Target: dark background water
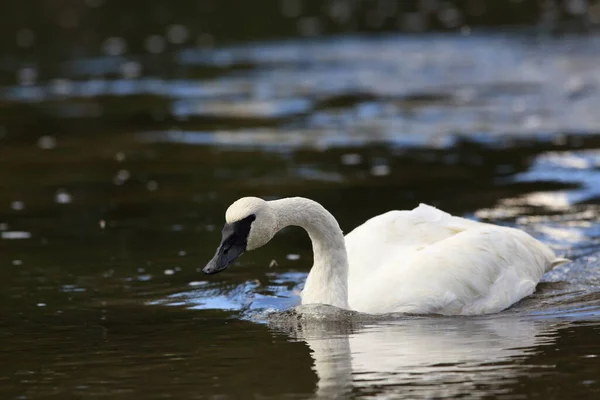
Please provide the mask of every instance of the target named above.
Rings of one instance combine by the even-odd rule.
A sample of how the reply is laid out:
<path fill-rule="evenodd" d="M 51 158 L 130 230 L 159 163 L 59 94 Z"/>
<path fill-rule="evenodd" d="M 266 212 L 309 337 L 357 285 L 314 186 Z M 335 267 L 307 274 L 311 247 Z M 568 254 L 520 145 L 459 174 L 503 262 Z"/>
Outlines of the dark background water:
<path fill-rule="evenodd" d="M 0 393 L 3 398 L 265 398 L 357 397 L 598 398 L 600 387 L 600 287 L 598 201 L 600 197 L 600 35 L 600 3 L 592 1 L 232 1 L 31 1 L 0 3 Z M 346 232 L 377 213 L 429 203 L 454 214 L 522 228 L 575 261 L 547 274 L 535 295 L 500 315 L 475 318 L 410 317 L 383 321 L 349 320 L 333 311 L 332 324 L 290 319 L 274 323 L 267 314 L 293 306 L 311 263 L 310 243 L 302 231 L 284 230 L 266 247 L 244 256 L 228 273 L 206 278 L 200 271 L 217 246 L 227 205 L 246 194 L 265 197 L 306 196 L 319 201 L 335 215 Z"/>

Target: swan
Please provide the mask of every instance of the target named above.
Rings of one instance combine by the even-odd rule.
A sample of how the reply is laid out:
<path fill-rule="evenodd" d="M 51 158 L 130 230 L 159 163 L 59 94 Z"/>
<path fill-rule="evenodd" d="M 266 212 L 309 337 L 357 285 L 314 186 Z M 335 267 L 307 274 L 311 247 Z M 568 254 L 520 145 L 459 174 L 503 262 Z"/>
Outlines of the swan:
<path fill-rule="evenodd" d="M 372 218 L 353 230 L 345 237 L 336 219 L 320 204 L 307 198 L 293 197 L 269 201 L 254 197 L 244 197 L 234 202 L 226 211 L 221 241 L 214 256 L 202 270 L 209 275 L 223 271 L 245 252 L 259 248 L 271 240 L 278 231 L 287 226 L 299 226 L 306 230 L 312 242 L 314 262 L 301 293 L 301 304 L 323 304 L 370 314 L 401 313 L 457 315 L 473 315 L 499 312 L 534 292 L 537 284 L 546 271 L 569 260 L 556 257 L 551 249 L 521 230 L 484 223 L 453 216 L 434 207 L 422 204 L 410 211 L 390 211 Z"/>

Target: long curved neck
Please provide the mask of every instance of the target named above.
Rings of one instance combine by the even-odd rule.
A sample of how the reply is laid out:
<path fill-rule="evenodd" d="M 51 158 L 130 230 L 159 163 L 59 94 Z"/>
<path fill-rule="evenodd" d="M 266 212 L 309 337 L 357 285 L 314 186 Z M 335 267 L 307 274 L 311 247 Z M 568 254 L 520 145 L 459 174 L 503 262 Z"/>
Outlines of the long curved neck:
<path fill-rule="evenodd" d="M 312 242 L 314 257 L 314 264 L 307 278 L 302 294 L 302 304 L 318 303 L 331 305 L 349 310 L 348 297 L 348 263 L 344 236 L 335 218 L 323 207 L 317 202 L 302 197 L 294 197 L 269 202 L 276 214 L 278 223 L 278 230 L 290 225 L 303 227 L 307 232 Z"/>

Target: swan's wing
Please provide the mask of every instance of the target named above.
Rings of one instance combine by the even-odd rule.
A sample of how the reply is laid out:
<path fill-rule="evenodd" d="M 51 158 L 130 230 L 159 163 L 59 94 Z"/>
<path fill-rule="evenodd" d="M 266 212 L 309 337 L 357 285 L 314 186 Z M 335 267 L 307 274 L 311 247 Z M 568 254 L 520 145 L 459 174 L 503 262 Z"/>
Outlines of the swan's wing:
<path fill-rule="evenodd" d="M 346 235 L 346 245 L 353 250 L 363 249 L 369 251 L 369 244 L 375 241 L 392 244 L 396 246 L 412 246 L 417 247 L 431 244 L 466 230 L 489 225 L 483 223 L 459 217 L 455 217 L 434 207 L 421 203 L 418 208 L 408 211 L 391 211 L 372 218 Z"/>
<path fill-rule="evenodd" d="M 353 282 L 361 282 L 366 276 L 371 275 L 382 266 L 387 258 L 398 251 L 408 252 L 423 248 L 462 232 L 489 225 L 463 218 L 453 216 L 434 207 L 423 204 L 411 211 L 391 211 L 372 218 L 345 236 L 349 265 L 349 273 L 350 287 Z"/>
<path fill-rule="evenodd" d="M 401 249 L 390 253 L 375 274 L 364 280 L 361 286 L 350 287 L 350 304 L 352 308 L 365 312 L 395 312 L 461 314 L 477 314 L 501 311 L 534 291 L 539 280 L 556 259 L 553 251 L 521 230 L 488 225 L 466 230 L 418 250 L 407 253 Z"/>

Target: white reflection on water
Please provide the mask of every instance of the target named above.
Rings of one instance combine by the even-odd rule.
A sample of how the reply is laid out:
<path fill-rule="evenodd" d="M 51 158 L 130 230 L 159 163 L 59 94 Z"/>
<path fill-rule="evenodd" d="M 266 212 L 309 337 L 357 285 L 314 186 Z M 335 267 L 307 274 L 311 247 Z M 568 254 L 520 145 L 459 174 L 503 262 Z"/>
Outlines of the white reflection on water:
<path fill-rule="evenodd" d="M 480 317 L 403 317 L 390 320 L 374 321 L 363 315 L 350 313 L 330 306 L 314 305 L 297 307 L 294 313 L 273 314 L 272 329 L 286 331 L 292 339 L 306 342 L 310 349 L 318 379 L 317 396 L 325 398 L 342 398 L 359 388 L 361 394 L 371 394 L 379 398 L 455 398 L 463 396 L 478 398 L 502 393 L 502 388 L 522 377 L 551 372 L 555 365 L 545 365 L 539 361 L 532 362 L 528 359 L 543 350 L 541 346 L 554 344 L 559 330 L 568 326 L 574 320 L 600 321 L 600 304 L 596 295 L 594 304 L 569 311 L 533 314 L 515 310 L 496 315 Z"/>
<path fill-rule="evenodd" d="M 342 398 L 352 390 L 361 389 L 361 393 L 379 394 L 386 398 L 414 396 L 420 398 L 455 398 L 459 396 L 481 397 L 500 390 L 499 385 L 509 383 L 530 368 L 525 359 L 541 345 L 553 343 L 557 329 L 566 323 L 558 321 L 538 320 L 511 315 L 481 318 L 407 318 L 399 320 L 368 324 L 357 329 L 349 329 L 343 324 L 326 323 L 320 318 L 307 317 L 291 329 L 293 338 L 306 342 L 312 351 L 311 355 L 318 378 L 317 396 L 325 398 L 337 397 Z M 309 314 L 336 313 L 325 306 L 309 310 Z M 544 369 L 552 366 L 535 365 L 536 370 L 542 373 Z"/>

